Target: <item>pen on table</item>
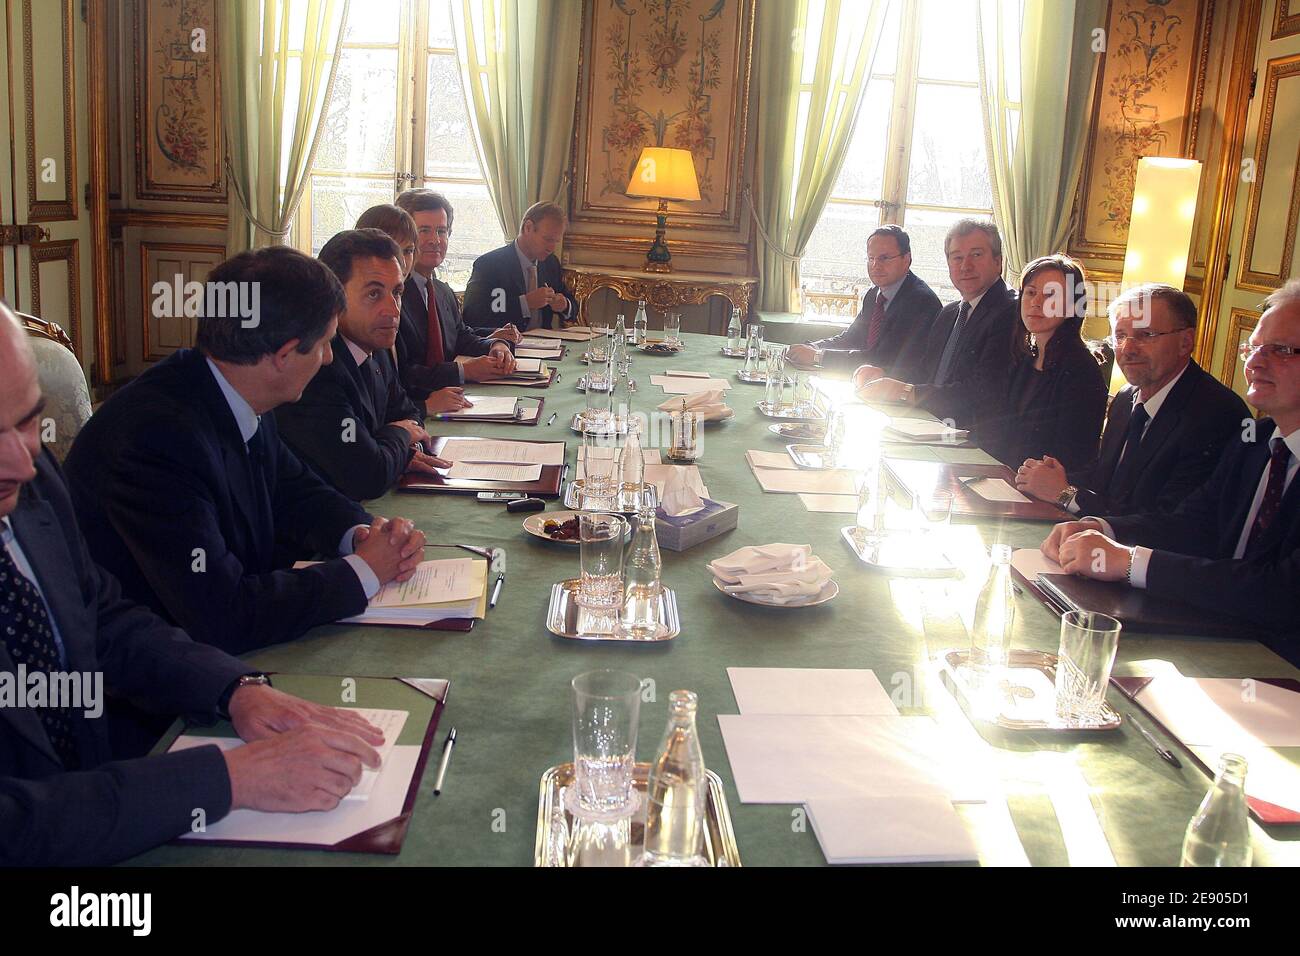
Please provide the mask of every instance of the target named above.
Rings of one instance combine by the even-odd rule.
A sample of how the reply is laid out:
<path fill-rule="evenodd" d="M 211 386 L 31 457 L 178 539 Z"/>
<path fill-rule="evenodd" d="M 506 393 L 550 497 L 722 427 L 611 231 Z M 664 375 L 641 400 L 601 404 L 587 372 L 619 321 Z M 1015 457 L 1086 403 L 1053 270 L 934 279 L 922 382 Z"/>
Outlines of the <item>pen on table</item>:
<path fill-rule="evenodd" d="M 562 488 L 567 479 L 568 469 L 569 467 L 566 461 L 563 466 L 560 478 L 560 484 Z"/>
<path fill-rule="evenodd" d="M 433 789 L 434 795 L 440 795 L 452 750 L 456 742 L 457 734 L 456 728 L 453 726 L 444 742 Z"/>
<path fill-rule="evenodd" d="M 555 421 L 558 413 L 553 412 L 547 422 L 548 426 L 552 425 Z"/>
<path fill-rule="evenodd" d="M 499 572 L 497 577 L 489 603 L 489 609 L 494 608 L 499 598 L 505 576 L 505 572 Z"/>
<path fill-rule="evenodd" d="M 1131 723 L 1155 750 L 1160 757 L 1176 768 L 1182 769 L 1181 763 L 1173 752 L 1161 744 L 1134 716 L 1131 711 L 1126 711 L 1125 715 Z"/>

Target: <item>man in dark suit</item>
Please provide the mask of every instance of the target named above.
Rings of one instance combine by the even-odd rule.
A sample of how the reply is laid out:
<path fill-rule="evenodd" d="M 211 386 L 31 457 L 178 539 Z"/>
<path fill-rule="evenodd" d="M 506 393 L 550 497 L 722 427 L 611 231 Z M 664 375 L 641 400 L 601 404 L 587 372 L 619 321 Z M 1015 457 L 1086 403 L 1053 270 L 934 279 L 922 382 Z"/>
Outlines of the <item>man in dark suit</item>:
<path fill-rule="evenodd" d="M 521 339 L 518 330 L 511 323 L 482 336 L 465 324 L 453 289 L 435 276 L 446 257 L 455 211 L 444 195 L 427 189 L 410 189 L 398 196 L 394 204 L 409 213 L 415 222 L 418 236 L 416 258 L 402 297 L 401 322 L 396 345 L 399 375 L 412 400 L 423 406 L 433 391 L 508 375 L 515 368 L 511 345 Z M 439 334 L 429 335 L 434 328 Z"/>
<path fill-rule="evenodd" d="M 323 246 L 318 257 L 340 280 L 348 303 L 331 344 L 334 361 L 320 368 L 298 401 L 281 405 L 274 414 L 283 440 L 294 453 L 343 494 L 357 501 L 382 497 L 407 471 L 432 474 L 449 464 L 423 451 L 430 438 L 422 425 L 423 415 L 402 389 L 390 352 L 397 336 L 403 285 L 399 246 L 377 228 L 339 232 Z"/>
<path fill-rule="evenodd" d="M 1042 500 L 1054 502 L 1075 514 L 1123 515 L 1142 512 L 1170 511 L 1211 476 L 1226 443 L 1238 433 L 1250 414 L 1244 402 L 1190 359 L 1195 344 L 1196 306 L 1189 296 L 1169 285 L 1147 284 L 1128 291 L 1112 302 L 1110 310 L 1118 364 L 1130 383 L 1111 401 L 1098 460 L 1089 467 L 1068 473 L 1055 458 L 1026 459 L 1015 477 L 1018 489 Z"/>
<path fill-rule="evenodd" d="M 1292 280 L 1266 300 L 1266 309 L 1243 350 L 1249 402 L 1271 417 L 1247 421 L 1237 439 L 1230 441 L 1213 475 L 1172 513 L 1088 518 L 1056 525 L 1041 549 L 1068 572 L 1103 580 L 1127 581 L 1131 586 L 1196 606 L 1232 613 L 1264 627 L 1289 632 L 1273 645 L 1295 663 L 1300 663 L 1300 644 L 1294 639 L 1300 619 L 1300 483 L 1295 480 L 1300 461 L 1300 280 Z"/>
<path fill-rule="evenodd" d="M 526 211 L 517 237 L 513 242 L 480 256 L 475 262 L 465 295 L 464 310 L 466 321 L 478 328 L 495 328 L 509 323 L 526 332 L 538 328 L 556 328 L 576 316 L 573 294 L 564 285 L 561 267 L 555 251 L 562 240 L 567 226 L 567 218 L 562 208 L 554 203 L 538 202 Z"/>
<path fill-rule="evenodd" d="M 1001 277 L 1003 264 L 1000 234 L 993 223 L 970 219 L 956 221 L 945 236 L 945 252 L 952 282 L 962 297 L 946 306 L 935 319 L 912 378 L 908 381 L 886 376 L 884 369 L 870 364 L 855 370 L 854 381 L 862 400 L 918 405 L 937 417 L 977 432 L 981 422 L 996 414 L 996 404 L 1006 392 L 1012 360 L 1011 338 L 1018 314 L 1015 296 Z"/>
<path fill-rule="evenodd" d="M 127 596 L 148 604 L 198 639 L 235 653 L 297 637 L 313 626 L 360 613 L 383 583 L 410 577 L 422 556 L 424 537 L 407 519 L 374 519 L 307 468 L 280 440 L 272 409 L 298 399 L 320 366 L 332 360 L 331 341 L 347 299 L 329 268 L 285 246 L 242 253 L 214 269 L 207 288 L 251 288 L 258 303 L 250 320 L 211 307 L 198 319 L 197 348 L 180 350 L 114 394 L 81 430 L 65 465 L 79 521 L 95 559 L 119 579 Z M 292 563 L 318 555 L 328 560 L 297 570 Z"/>
<path fill-rule="evenodd" d="M 906 381 L 913 377 L 932 324 L 942 305 L 930 287 L 910 270 L 912 262 L 910 238 L 898 225 L 885 225 L 873 231 L 867 241 L 867 267 L 873 286 L 863 297 L 861 310 L 847 329 L 832 337 L 790 347 L 787 354 L 795 363 L 847 372 L 867 364 L 881 368 L 890 376 Z"/>
<path fill-rule="evenodd" d="M 123 598 L 114 578 L 94 563 L 78 530 L 68 493 L 52 455 L 41 450 L 40 425 L 43 406 L 33 353 L 15 316 L 0 302 L 0 681 L 26 690 L 37 677 L 51 691 L 43 701 L 0 707 L 0 866 L 107 865 L 139 853 L 191 830 L 198 809 L 213 823 L 235 808 L 292 811 L 332 808 L 359 781 L 363 764 L 377 767 L 382 734 L 355 714 L 299 700 L 271 688 L 265 676 L 216 648 L 193 642 L 146 609 Z M 111 695 L 129 698 L 156 711 L 208 722 L 227 715 L 247 744 L 225 751 L 209 745 L 141 759 L 113 759 L 101 695 L 105 682 Z"/>

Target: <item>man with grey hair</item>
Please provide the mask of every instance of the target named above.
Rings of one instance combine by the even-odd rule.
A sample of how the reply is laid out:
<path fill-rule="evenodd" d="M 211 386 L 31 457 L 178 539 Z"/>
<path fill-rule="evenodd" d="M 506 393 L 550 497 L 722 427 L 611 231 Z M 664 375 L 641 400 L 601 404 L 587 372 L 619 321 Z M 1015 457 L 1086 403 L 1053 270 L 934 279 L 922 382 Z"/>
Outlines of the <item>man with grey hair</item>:
<path fill-rule="evenodd" d="M 575 314 L 574 297 L 564 283 L 560 263 L 555 253 L 565 234 L 567 218 L 562 207 L 555 203 L 538 202 L 525 212 L 518 236 L 513 241 L 476 259 L 466 290 L 463 309 L 466 322 L 478 328 L 497 328 L 509 323 L 526 332 L 533 329 L 556 327 L 556 320 L 571 321 Z"/>
<path fill-rule="evenodd" d="M 1086 577 L 1116 581 L 1197 607 L 1225 612 L 1275 632 L 1264 640 L 1294 663 L 1300 663 L 1300 644 L 1296 640 L 1300 611 L 1300 471 L 1300 282 L 1292 280 L 1265 300 L 1265 311 L 1241 350 L 1248 385 L 1247 400 L 1269 417 L 1245 420 L 1237 437 L 1228 443 L 1213 474 L 1173 512 L 1086 518 L 1057 525 L 1041 546 L 1046 556 L 1059 562 L 1065 571 Z"/>
<path fill-rule="evenodd" d="M 245 744 L 226 750 L 211 745 L 137 759 L 113 759 L 106 717 L 53 699 L 39 706 L 0 706 L 0 866 L 105 865 L 125 859 L 189 831 L 199 809 L 213 823 L 238 807 L 269 811 L 331 810 L 359 781 L 363 766 L 378 767 L 382 733 L 354 713 L 308 702 L 272 689 L 264 675 L 215 647 L 194 642 L 145 608 L 122 597 L 117 580 L 92 559 L 79 530 L 68 491 L 54 458 L 41 448 L 41 418 L 44 405 L 32 350 L 14 314 L 0 301 L 0 675 L 44 673 L 48 681 L 73 671 L 101 673 L 111 693 L 168 715 L 184 714 L 204 722 L 227 716 Z"/>
<path fill-rule="evenodd" d="M 973 219 L 962 219 L 953 224 L 945 238 L 944 246 L 951 279 L 961 297 L 941 310 L 933 323 L 913 382 L 886 377 L 883 369 L 869 364 L 856 369 L 853 379 L 862 400 L 919 405 L 937 417 L 978 432 L 981 423 L 994 414 L 1005 393 L 1012 360 L 1011 336 L 1018 317 L 1016 297 L 1001 278 L 1003 263 L 1001 238 L 994 223 Z"/>
<path fill-rule="evenodd" d="M 1213 473 L 1225 444 L 1237 433 L 1249 413 L 1242 399 L 1192 361 L 1197 315 L 1195 304 L 1184 292 L 1167 285 L 1149 283 L 1127 290 L 1110 304 L 1110 314 L 1117 364 L 1130 383 L 1111 400 L 1097 462 L 1069 475 L 1055 458 L 1027 459 L 1017 472 L 1016 485 L 1022 492 L 1060 505 L 1075 514 L 1126 514 L 1172 510 Z"/>

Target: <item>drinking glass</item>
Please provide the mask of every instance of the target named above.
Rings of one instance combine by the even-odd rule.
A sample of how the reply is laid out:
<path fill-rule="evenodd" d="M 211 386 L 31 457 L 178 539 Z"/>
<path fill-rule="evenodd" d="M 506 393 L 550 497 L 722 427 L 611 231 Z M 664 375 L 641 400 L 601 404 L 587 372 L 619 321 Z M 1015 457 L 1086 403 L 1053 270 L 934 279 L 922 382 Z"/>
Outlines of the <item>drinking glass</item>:
<path fill-rule="evenodd" d="M 1097 721 L 1101 719 L 1106 690 L 1116 655 L 1122 622 L 1103 614 L 1083 610 L 1069 611 L 1062 616 L 1055 684 L 1057 717 L 1080 722 Z"/>
<path fill-rule="evenodd" d="M 944 490 L 925 490 L 917 493 L 914 501 L 922 530 L 936 532 L 944 530 L 950 523 L 953 500 L 952 492 Z"/>
<path fill-rule="evenodd" d="M 608 361 L 601 363 L 591 362 L 584 379 L 585 407 L 582 417 L 584 421 L 584 431 L 593 429 L 599 430 L 611 424 L 612 414 L 611 410 L 612 392 L 610 385 L 610 370 Z"/>
<path fill-rule="evenodd" d="M 670 444 L 667 454 L 669 458 L 675 461 L 696 461 L 700 456 L 701 450 L 700 413 L 692 410 L 678 409 L 670 412 Z"/>
<path fill-rule="evenodd" d="M 612 422 L 607 420 L 602 428 L 590 430 L 584 429 L 582 437 L 582 459 L 583 471 L 580 504 L 582 508 L 605 508 L 614 506 L 618 488 L 616 477 L 617 459 L 616 445 L 617 435 Z"/>
<path fill-rule="evenodd" d="M 633 777 L 642 682 L 635 674 L 607 669 L 578 674 L 572 681 L 572 726 L 574 757 L 573 795 L 577 811 L 600 817 L 609 817 L 634 810 L 636 805 Z"/>
<path fill-rule="evenodd" d="M 615 609 L 621 606 L 623 589 L 624 538 L 627 525 L 622 516 L 600 512 L 583 512 L 579 519 L 580 543 L 580 579 L 576 600 L 579 606 L 595 610 Z M 600 459 L 588 463 L 588 468 L 600 464 Z M 588 469 L 586 473 L 589 481 L 593 472 Z"/>
<path fill-rule="evenodd" d="M 794 381 L 791 403 L 796 413 L 808 413 L 813 407 L 814 394 L 810 374 L 805 370 L 795 368 Z"/>
<path fill-rule="evenodd" d="M 681 313 L 667 312 L 664 317 L 664 322 L 665 344 L 672 346 L 680 344 Z"/>
<path fill-rule="evenodd" d="M 783 383 L 783 358 L 784 350 L 779 347 L 767 349 L 765 361 L 766 391 L 766 403 L 771 408 L 776 408 L 781 404 Z"/>

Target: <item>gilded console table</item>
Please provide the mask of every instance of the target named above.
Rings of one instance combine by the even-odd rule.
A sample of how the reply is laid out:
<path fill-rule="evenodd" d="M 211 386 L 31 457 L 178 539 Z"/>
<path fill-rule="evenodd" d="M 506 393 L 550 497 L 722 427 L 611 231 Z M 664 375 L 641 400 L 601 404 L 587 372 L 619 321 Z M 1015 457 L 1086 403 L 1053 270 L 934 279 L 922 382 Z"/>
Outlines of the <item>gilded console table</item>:
<path fill-rule="evenodd" d="M 626 301 L 646 300 L 648 306 L 661 311 L 687 305 L 703 304 L 710 296 L 720 296 L 728 300 L 734 308 L 740 308 L 743 317 L 748 315 L 752 296 L 757 284 L 757 277 L 683 272 L 659 273 L 602 266 L 570 265 L 563 268 L 564 279 L 578 301 L 578 323 L 587 325 L 588 298 L 599 288 L 609 288 Z"/>

